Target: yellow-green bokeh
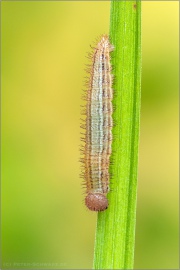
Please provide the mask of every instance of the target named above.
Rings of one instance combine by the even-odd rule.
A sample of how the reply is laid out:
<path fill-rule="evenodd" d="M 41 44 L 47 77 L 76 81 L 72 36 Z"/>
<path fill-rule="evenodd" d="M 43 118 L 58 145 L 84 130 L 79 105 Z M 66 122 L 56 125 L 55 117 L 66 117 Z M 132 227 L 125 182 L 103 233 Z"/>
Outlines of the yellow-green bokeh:
<path fill-rule="evenodd" d="M 18 2 L 1 2 L 2 22 L 2 184 L 2 268 L 68 269 L 80 269 L 92 267 L 96 214 L 87 211 L 83 203 L 83 191 L 81 187 L 79 156 L 80 134 L 80 105 L 85 73 L 84 68 L 88 61 L 85 56 L 90 50 L 89 46 L 101 33 L 108 33 L 110 1 L 100 1 Z M 177 129 L 178 121 L 178 89 L 178 2 L 156 1 L 149 2 L 143 1 L 142 6 L 142 100 L 140 148 L 136 238 L 135 261 L 135 269 L 167 269 L 178 268 L 178 135 Z"/>

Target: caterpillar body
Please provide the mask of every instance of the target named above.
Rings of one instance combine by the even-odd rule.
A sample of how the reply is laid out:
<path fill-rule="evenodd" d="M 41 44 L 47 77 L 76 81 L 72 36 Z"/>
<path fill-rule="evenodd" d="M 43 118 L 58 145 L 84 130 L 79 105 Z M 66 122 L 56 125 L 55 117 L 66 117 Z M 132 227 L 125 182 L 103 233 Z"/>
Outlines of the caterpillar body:
<path fill-rule="evenodd" d="M 86 190 L 85 204 L 91 211 L 103 211 L 108 208 L 108 200 L 106 196 L 109 191 L 109 169 L 111 150 L 113 121 L 112 116 L 113 109 L 112 105 L 113 91 L 112 87 L 113 77 L 111 73 L 112 69 L 110 61 L 110 54 L 114 49 L 113 45 L 111 45 L 107 35 L 103 35 L 94 50 L 91 56 L 90 56 L 92 64 L 89 70 L 90 74 L 90 77 L 87 83 L 87 89 L 85 97 L 86 103 L 84 112 L 86 116 L 85 122 L 82 126 L 85 130 L 84 136 L 82 139 L 85 144 L 83 147 L 83 158 L 81 159 L 83 166 L 83 177 L 85 182 Z"/>

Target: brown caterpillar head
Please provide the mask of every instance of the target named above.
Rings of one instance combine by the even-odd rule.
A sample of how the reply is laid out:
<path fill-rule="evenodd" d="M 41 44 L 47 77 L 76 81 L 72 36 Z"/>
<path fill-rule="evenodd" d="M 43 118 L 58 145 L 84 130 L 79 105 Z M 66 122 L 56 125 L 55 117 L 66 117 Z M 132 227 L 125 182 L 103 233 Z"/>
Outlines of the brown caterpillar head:
<path fill-rule="evenodd" d="M 108 201 L 105 195 L 101 193 L 90 193 L 86 196 L 85 201 L 86 206 L 90 209 L 88 210 L 95 211 L 103 211 L 107 209 L 108 207 Z"/>

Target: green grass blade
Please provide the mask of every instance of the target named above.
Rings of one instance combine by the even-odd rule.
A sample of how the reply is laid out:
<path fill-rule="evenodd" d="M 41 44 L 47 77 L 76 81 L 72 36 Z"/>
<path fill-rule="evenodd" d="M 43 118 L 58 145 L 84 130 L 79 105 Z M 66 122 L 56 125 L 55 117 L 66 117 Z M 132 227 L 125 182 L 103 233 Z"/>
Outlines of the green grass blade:
<path fill-rule="evenodd" d="M 109 207 L 106 211 L 98 213 L 94 261 L 94 269 L 132 269 L 134 260 L 135 227 L 136 217 L 137 172 L 138 162 L 139 123 L 140 111 L 140 91 L 141 69 L 141 1 L 111 1 L 110 35 L 111 42 L 115 47 L 112 57 L 113 72 L 115 76 L 114 89 L 115 93 L 113 103 L 116 109 L 113 114 L 115 125 L 113 129 L 112 157 L 113 165 L 109 168 L 113 176 L 110 185 L 112 190 L 108 195 L 109 203 Z"/>

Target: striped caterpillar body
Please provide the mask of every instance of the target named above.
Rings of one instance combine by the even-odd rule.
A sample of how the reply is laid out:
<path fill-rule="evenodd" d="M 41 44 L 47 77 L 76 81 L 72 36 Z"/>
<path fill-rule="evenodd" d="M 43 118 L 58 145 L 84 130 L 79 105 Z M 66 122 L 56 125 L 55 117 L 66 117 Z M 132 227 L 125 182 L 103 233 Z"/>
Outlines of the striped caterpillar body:
<path fill-rule="evenodd" d="M 93 211 L 102 211 L 108 208 L 108 202 L 106 195 L 109 191 L 109 167 L 111 151 L 112 133 L 112 125 L 113 127 L 112 114 L 113 110 L 112 105 L 113 92 L 112 85 L 113 77 L 111 73 L 112 68 L 110 62 L 110 53 L 115 48 L 110 43 L 107 35 L 103 35 L 95 48 L 93 53 L 90 58 L 92 59 L 92 65 L 90 69 L 90 78 L 87 85 L 88 89 L 87 89 L 85 98 L 87 102 L 85 108 L 85 113 L 86 117 L 85 122 L 82 126 L 85 130 L 85 137 L 81 139 L 85 142 L 83 150 L 84 157 L 81 160 L 83 164 L 83 177 L 85 181 L 86 189 L 86 194 L 85 203 L 88 208 Z"/>

